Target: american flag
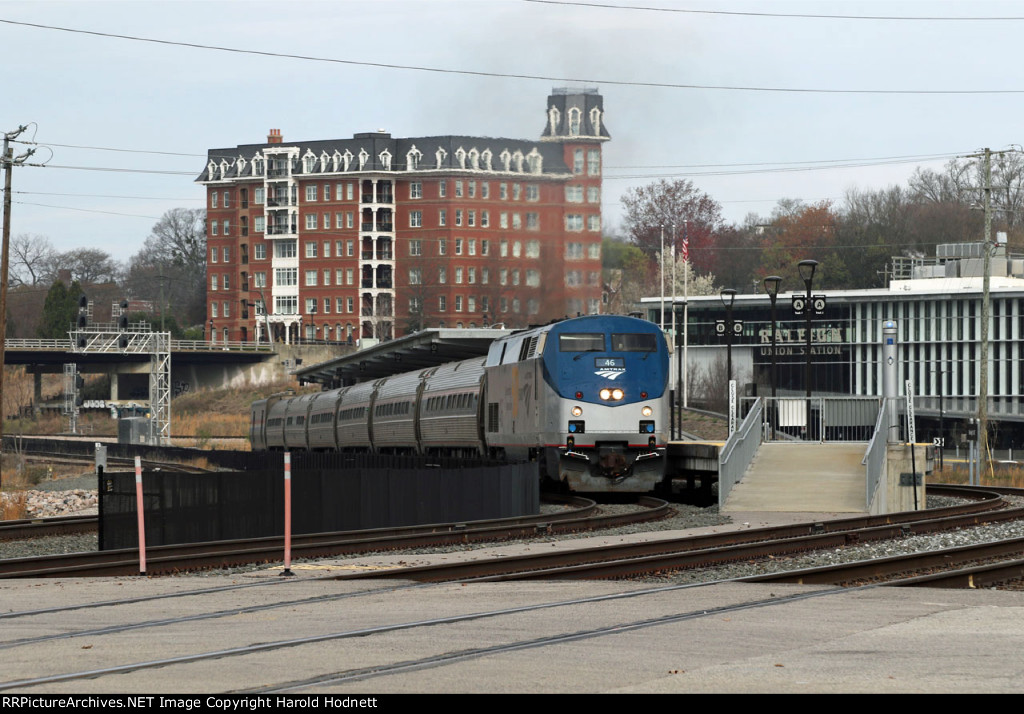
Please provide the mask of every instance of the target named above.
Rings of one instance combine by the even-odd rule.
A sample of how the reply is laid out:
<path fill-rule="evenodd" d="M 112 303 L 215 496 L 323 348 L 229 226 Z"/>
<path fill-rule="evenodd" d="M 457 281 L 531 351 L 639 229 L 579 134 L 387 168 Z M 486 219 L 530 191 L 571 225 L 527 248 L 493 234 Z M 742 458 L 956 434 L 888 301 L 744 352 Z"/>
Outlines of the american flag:
<path fill-rule="evenodd" d="M 682 244 L 682 257 L 684 262 L 688 262 L 688 232 L 684 226 L 684 234 Z"/>

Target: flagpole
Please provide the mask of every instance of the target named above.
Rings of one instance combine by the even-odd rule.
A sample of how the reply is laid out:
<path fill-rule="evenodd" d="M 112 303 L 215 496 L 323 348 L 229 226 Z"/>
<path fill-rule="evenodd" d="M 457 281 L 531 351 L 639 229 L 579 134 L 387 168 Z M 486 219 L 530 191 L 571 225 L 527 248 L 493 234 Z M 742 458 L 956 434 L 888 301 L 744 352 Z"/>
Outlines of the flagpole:
<path fill-rule="evenodd" d="M 670 252 L 672 263 L 672 308 L 671 312 L 672 318 L 672 327 L 673 341 L 675 340 L 676 328 L 675 306 L 676 296 L 676 253 L 675 230 L 675 223 L 672 226 L 672 242 Z"/>
<path fill-rule="evenodd" d="M 663 332 L 665 327 L 664 310 L 665 289 L 664 288 L 664 228 L 662 225 L 661 230 L 661 251 L 659 256 L 660 262 L 660 284 L 661 282 L 660 304 L 659 308 L 660 312 L 660 326 Z"/>

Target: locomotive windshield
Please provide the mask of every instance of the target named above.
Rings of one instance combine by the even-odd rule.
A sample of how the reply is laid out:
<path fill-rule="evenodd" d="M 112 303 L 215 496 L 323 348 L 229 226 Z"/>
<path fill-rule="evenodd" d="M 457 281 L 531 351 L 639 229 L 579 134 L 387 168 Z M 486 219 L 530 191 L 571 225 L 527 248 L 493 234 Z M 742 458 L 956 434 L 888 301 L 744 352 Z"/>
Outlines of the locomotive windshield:
<path fill-rule="evenodd" d="M 605 335 L 601 333 L 564 333 L 559 336 L 559 352 L 572 352 L 605 351 Z"/>
<path fill-rule="evenodd" d="M 657 352 L 657 336 L 653 333 L 620 333 L 618 334 L 612 333 L 612 352 Z"/>

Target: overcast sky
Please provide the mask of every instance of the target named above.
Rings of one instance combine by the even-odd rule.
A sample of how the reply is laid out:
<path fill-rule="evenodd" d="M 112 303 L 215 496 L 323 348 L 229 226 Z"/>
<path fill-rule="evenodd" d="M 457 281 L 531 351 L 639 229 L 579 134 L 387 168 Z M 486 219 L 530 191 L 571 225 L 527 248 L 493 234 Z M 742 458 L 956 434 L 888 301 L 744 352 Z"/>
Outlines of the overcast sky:
<path fill-rule="evenodd" d="M 748 212 L 767 216 L 780 198 L 841 201 L 848 188 L 877 189 L 904 182 L 917 166 L 939 169 L 951 155 L 1024 143 L 1024 83 L 1021 79 L 1024 2 L 878 2 L 608 1 L 619 8 L 509 0 L 142 2 L 0 1 L 0 41 L 6 70 L 0 83 L 0 131 L 31 125 L 21 137 L 43 144 L 29 161 L 50 165 L 15 169 L 11 232 L 46 235 L 59 250 L 98 246 L 123 261 L 137 251 L 164 210 L 202 206 L 203 189 L 194 183 L 208 149 L 265 141 L 269 128 L 281 128 L 285 141 L 343 138 L 383 128 L 397 136 L 452 134 L 536 138 L 545 124 L 545 99 L 555 85 L 599 87 L 612 140 L 605 145 L 604 214 L 611 229 L 620 223 L 619 197 L 629 188 L 664 178 L 685 177 L 722 204 L 726 221 L 740 223 Z M 89 35 L 103 33 L 248 51 L 243 53 Z M 835 162 L 846 166 L 802 171 L 813 162 Z M 821 18 L 808 15 L 874 16 L 870 19 Z M 30 23 L 74 30 L 70 32 L 9 23 Z M 654 12 L 643 7 L 712 12 Z M 427 68 L 444 72 L 368 65 L 372 64 Z"/>

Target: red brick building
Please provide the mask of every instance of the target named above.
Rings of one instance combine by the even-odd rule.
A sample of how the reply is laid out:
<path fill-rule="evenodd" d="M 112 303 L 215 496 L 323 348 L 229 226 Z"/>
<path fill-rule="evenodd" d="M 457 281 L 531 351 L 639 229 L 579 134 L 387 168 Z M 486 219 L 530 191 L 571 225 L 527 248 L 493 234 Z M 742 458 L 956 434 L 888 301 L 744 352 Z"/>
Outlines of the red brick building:
<path fill-rule="evenodd" d="M 265 341 L 268 330 L 275 340 L 316 339 L 377 341 L 429 327 L 481 326 L 500 322 L 511 328 L 546 322 L 555 317 L 599 312 L 601 295 L 601 147 L 610 138 L 604 124 L 602 97 L 594 90 L 556 90 L 548 97 L 546 125 L 539 141 L 459 136 L 396 138 L 384 132 L 356 134 L 352 139 L 285 142 L 280 130 L 271 130 L 266 143 L 209 150 L 207 166 L 196 181 L 207 187 L 207 328 L 217 340 Z"/>

